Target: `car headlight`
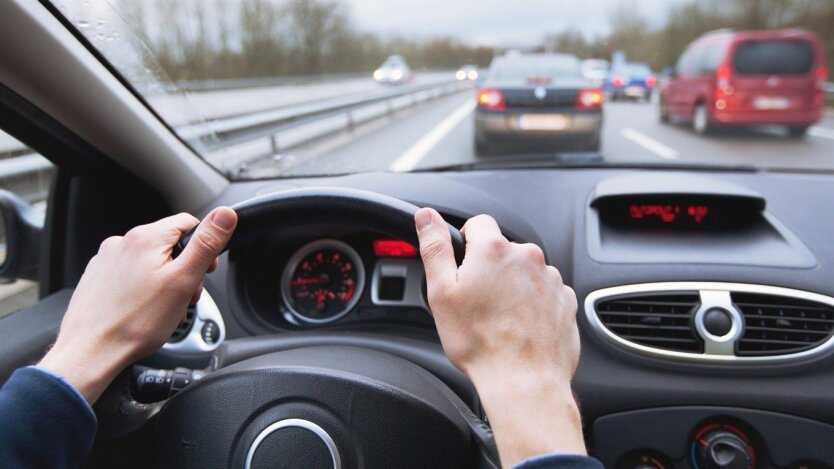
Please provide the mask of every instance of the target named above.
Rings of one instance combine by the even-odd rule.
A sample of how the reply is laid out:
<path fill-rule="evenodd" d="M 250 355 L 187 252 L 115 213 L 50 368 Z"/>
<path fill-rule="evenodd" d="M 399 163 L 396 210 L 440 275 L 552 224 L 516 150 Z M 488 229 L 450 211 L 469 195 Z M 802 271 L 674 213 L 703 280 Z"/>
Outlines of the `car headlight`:
<path fill-rule="evenodd" d="M 470 80 L 476 80 L 478 77 L 478 72 L 474 70 L 472 70 L 468 72 L 467 76 L 469 79 Z"/>
<path fill-rule="evenodd" d="M 457 80 L 462 80 L 466 79 L 467 75 L 463 70 L 460 70 L 456 72 L 456 76 L 455 74 Z"/>
<path fill-rule="evenodd" d="M 375 70 L 373 74 L 373 78 L 376 80 L 380 80 L 382 79 L 384 74 L 383 73 L 381 70 Z"/>
<path fill-rule="evenodd" d="M 403 76 L 403 72 L 400 70 L 395 70 L 392 74 L 392 78 L 395 80 L 400 80 Z"/>

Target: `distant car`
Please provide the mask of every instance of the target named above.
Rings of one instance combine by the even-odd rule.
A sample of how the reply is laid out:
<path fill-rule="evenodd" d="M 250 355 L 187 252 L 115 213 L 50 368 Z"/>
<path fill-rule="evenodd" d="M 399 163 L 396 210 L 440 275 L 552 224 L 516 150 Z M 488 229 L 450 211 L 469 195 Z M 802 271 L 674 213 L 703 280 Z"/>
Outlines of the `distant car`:
<path fill-rule="evenodd" d="M 582 62 L 582 73 L 584 77 L 588 79 L 597 87 L 602 87 L 609 74 L 610 64 L 607 60 L 599 59 L 587 59 Z"/>
<path fill-rule="evenodd" d="M 768 124 L 785 126 L 790 136 L 802 137 L 811 125 L 820 120 L 825 103 L 824 81 L 828 74 L 821 43 L 814 34 L 800 30 L 734 31 L 723 30 L 705 34 L 690 44 L 680 58 L 674 73 L 661 91 L 660 118 L 665 122 L 672 118 L 690 123 L 697 133 L 707 133 L 719 126 Z"/>
<path fill-rule="evenodd" d="M 394 55 L 387 58 L 385 62 L 373 73 L 373 77 L 378 83 L 392 85 L 408 83 L 413 79 L 412 71 L 404 59 L 398 55 Z"/>
<path fill-rule="evenodd" d="M 477 80 L 479 76 L 478 68 L 473 65 L 465 65 L 456 72 L 455 76 L 457 80 L 462 81 L 466 80 L 473 81 Z"/>
<path fill-rule="evenodd" d="M 657 79 L 647 64 L 643 63 L 625 63 L 612 70 L 604 82 L 603 89 L 612 101 L 621 99 L 644 100 L 649 100 L 657 84 Z"/>
<path fill-rule="evenodd" d="M 599 151 L 600 145 L 603 95 L 600 89 L 593 87 L 590 81 L 582 76 L 579 60 L 575 56 L 559 54 L 519 54 L 494 58 L 482 88 L 478 90 L 475 117 L 475 149 L 480 154 L 488 154 L 503 150 L 554 150 L 566 147 L 583 151 Z"/>

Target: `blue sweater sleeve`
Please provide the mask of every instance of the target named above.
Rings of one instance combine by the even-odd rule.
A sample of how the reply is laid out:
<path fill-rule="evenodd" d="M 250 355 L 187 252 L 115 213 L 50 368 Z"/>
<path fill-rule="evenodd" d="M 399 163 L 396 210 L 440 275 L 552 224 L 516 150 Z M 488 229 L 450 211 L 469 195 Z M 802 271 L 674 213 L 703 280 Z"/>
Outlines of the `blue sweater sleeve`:
<path fill-rule="evenodd" d="M 83 466 L 92 447 L 97 425 L 95 415 L 87 403 L 69 383 L 47 371 L 34 367 L 17 369 L 0 390 L 0 464 L 5 468 L 73 468 Z"/>
<path fill-rule="evenodd" d="M 514 467 L 514 469 L 604 469 L 601 463 L 595 459 L 590 457 L 574 455 L 556 454 L 551 454 L 533 457 L 527 460 Z"/>

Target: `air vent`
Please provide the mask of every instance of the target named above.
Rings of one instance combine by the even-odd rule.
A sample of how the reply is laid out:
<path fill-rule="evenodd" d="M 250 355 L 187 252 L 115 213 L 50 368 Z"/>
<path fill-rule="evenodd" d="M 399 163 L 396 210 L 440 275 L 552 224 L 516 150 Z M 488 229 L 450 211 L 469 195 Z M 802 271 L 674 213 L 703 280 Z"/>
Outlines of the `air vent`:
<path fill-rule="evenodd" d="M 187 310 L 186 317 L 182 324 L 179 325 L 174 331 L 168 343 L 175 343 L 180 341 L 184 339 L 192 329 L 194 322 L 196 311 L 196 305 L 190 305 Z"/>
<path fill-rule="evenodd" d="M 653 293 L 638 293 L 606 298 L 597 302 L 595 306 L 599 318 L 603 325 L 613 333 L 625 340 L 650 347 L 673 351 L 699 353 L 703 352 L 703 342 L 698 336 L 692 324 L 692 318 L 700 303 L 698 292 L 680 293 L 671 292 Z"/>
<path fill-rule="evenodd" d="M 799 352 L 816 347 L 826 341 L 834 330 L 834 307 L 828 304 L 782 296 L 754 293 L 742 293 L 734 292 L 731 296 L 734 304 L 744 316 L 745 332 L 737 344 L 737 356 L 748 356 L 777 355 Z"/>

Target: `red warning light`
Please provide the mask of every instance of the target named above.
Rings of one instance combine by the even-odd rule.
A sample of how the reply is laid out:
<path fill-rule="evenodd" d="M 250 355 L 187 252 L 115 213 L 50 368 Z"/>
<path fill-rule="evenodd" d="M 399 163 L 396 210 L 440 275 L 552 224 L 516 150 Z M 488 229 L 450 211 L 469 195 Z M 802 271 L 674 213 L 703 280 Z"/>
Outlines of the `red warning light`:
<path fill-rule="evenodd" d="M 389 239 L 380 239 L 373 242 L 374 250 L 375 255 L 379 257 L 416 257 L 418 252 L 415 246 L 404 241 Z"/>

